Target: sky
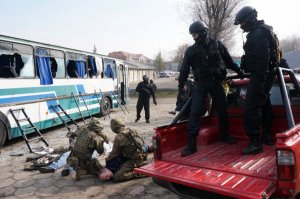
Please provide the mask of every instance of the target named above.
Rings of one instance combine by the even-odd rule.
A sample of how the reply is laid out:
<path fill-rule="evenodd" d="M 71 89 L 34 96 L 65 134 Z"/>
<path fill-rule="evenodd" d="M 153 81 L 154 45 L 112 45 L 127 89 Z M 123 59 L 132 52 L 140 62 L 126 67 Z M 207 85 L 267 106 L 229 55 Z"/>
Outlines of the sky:
<path fill-rule="evenodd" d="M 125 51 L 133 53 L 141 53 L 153 59 L 160 50 L 166 59 L 170 59 L 175 49 L 180 45 L 186 43 L 191 44 L 194 42 L 188 32 L 189 25 L 192 21 L 187 17 L 188 14 L 185 8 L 186 4 L 189 0 L 21 0 L 17 1 L 5 0 L 0 0 L 1 9 L 0 16 L 0 34 L 11 36 L 83 50 L 92 51 L 95 44 L 98 53 L 106 55 L 110 52 L 117 51 Z M 258 19 L 264 19 L 267 24 L 272 25 L 280 40 L 281 39 L 293 35 L 300 34 L 300 0 L 246 0 L 245 5 L 249 5 L 255 7 L 258 12 Z M 237 30 L 236 39 L 236 45 L 231 54 L 236 55 L 242 54 L 242 32 Z"/>

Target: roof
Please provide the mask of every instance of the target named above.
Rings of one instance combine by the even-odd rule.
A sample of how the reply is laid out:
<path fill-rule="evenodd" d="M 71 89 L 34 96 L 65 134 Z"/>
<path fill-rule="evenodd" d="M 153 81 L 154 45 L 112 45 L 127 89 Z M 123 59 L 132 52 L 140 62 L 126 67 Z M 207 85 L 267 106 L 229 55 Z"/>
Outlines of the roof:
<path fill-rule="evenodd" d="M 293 69 L 300 68 L 300 50 L 295 50 L 297 51 L 293 51 L 288 53 L 283 54 L 283 58 L 285 58 L 291 69 Z"/>
<path fill-rule="evenodd" d="M 143 69 L 152 70 L 156 70 L 156 69 L 155 67 L 151 65 L 147 65 L 142 63 L 131 61 L 122 61 L 131 69 Z"/>

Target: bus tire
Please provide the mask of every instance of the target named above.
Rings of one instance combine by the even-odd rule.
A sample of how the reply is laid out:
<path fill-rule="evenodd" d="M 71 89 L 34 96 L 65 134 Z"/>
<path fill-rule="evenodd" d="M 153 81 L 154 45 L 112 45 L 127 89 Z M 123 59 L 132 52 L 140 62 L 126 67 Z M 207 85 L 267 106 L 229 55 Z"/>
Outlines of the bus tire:
<path fill-rule="evenodd" d="M 9 121 L 5 115 L 1 112 L 0 113 L 0 147 L 4 146 L 5 142 L 7 141 L 8 133 L 10 129 L 10 125 Z"/>
<path fill-rule="evenodd" d="M 111 102 L 109 98 L 110 97 L 105 97 L 103 100 L 103 107 L 102 114 L 105 116 L 110 114 L 111 110 Z"/>

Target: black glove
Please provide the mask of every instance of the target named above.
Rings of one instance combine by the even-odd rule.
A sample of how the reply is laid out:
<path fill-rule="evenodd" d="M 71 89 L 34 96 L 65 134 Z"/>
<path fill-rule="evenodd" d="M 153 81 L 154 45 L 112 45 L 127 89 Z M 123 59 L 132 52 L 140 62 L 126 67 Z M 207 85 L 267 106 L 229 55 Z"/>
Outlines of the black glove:
<path fill-rule="evenodd" d="M 245 78 L 245 74 L 242 70 L 238 70 L 240 71 L 237 71 L 238 76 L 240 79 L 244 79 Z"/>

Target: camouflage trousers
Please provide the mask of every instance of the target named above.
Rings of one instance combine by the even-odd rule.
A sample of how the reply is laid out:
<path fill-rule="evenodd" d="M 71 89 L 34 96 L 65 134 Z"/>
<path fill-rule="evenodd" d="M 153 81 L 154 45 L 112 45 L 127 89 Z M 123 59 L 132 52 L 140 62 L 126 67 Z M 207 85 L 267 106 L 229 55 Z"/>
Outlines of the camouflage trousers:
<path fill-rule="evenodd" d="M 67 162 L 70 166 L 74 168 L 76 172 L 76 180 L 80 180 L 81 178 L 81 176 L 90 174 L 93 175 L 98 175 L 99 172 L 101 168 L 103 168 L 99 161 L 95 158 L 91 158 L 90 160 L 81 160 L 78 158 L 74 156 L 69 156 L 67 160 Z"/>
<path fill-rule="evenodd" d="M 137 164 L 132 161 L 126 161 L 121 167 L 121 168 L 114 173 L 113 178 L 113 182 L 122 182 L 137 178 L 141 177 L 141 175 L 136 173 L 133 171 L 134 169 L 139 167 L 143 165 L 141 164 L 143 163 Z"/>

